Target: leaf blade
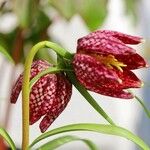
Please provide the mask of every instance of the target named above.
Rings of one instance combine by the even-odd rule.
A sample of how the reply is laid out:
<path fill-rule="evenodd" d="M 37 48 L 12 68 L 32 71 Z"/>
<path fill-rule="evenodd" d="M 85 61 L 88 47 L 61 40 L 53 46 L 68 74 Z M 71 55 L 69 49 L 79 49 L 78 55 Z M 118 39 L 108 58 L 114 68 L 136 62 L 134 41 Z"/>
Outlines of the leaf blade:
<path fill-rule="evenodd" d="M 142 107 L 144 111 L 150 120 L 150 110 L 148 110 L 148 109 L 144 103 L 144 101 L 142 99 L 135 95 L 135 99 L 139 102 Z"/>
<path fill-rule="evenodd" d="M 55 139 L 49 142 L 48 142 L 37 149 L 40 150 L 49 150 L 49 149 L 53 150 L 61 146 L 62 146 L 67 143 L 75 141 L 81 141 L 85 143 L 89 148 L 91 150 L 98 150 L 95 145 L 94 143 L 87 139 L 83 139 L 75 136 L 66 135 L 68 136 L 62 136 Z"/>
<path fill-rule="evenodd" d="M 7 51 L 6 50 L 5 48 L 0 45 L 0 51 L 7 59 L 13 63 L 14 63 L 14 61 Z"/>
<path fill-rule="evenodd" d="M 140 147 L 145 150 L 150 150 L 150 148 L 146 143 L 145 145 L 144 141 L 129 131 L 121 127 L 116 126 L 112 125 L 96 124 L 84 123 L 82 124 L 75 124 L 63 126 L 52 130 L 45 133 L 41 135 L 34 140 L 30 146 L 31 147 L 40 141 L 44 139 L 53 135 L 55 135 L 61 133 L 75 131 L 89 131 L 101 133 L 106 134 L 115 135 L 126 138 L 127 139 L 128 139 L 136 144 Z"/>
<path fill-rule="evenodd" d="M 13 141 L 9 135 L 6 131 L 5 129 L 1 128 L 0 129 L 0 134 L 7 142 L 10 146 L 12 150 L 16 150 L 16 149 L 15 145 Z"/>

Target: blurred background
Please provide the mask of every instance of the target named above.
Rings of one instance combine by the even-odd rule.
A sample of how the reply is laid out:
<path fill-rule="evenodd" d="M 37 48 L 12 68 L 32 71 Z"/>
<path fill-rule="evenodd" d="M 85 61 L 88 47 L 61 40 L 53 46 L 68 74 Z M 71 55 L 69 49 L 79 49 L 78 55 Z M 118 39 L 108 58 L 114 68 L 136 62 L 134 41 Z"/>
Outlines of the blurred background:
<path fill-rule="evenodd" d="M 19 148 L 21 144 L 21 96 L 20 96 L 16 105 L 9 104 L 9 98 L 11 89 L 14 82 L 23 69 L 23 65 L 26 55 L 32 46 L 36 43 L 43 40 L 49 40 L 58 43 L 70 51 L 75 53 L 77 39 L 87 34 L 92 31 L 99 29 L 105 29 L 121 31 L 122 32 L 133 35 L 138 35 L 144 37 L 145 42 L 137 46 L 134 46 L 141 55 L 143 55 L 149 62 L 150 58 L 150 17 L 149 0 L 67 0 L 0 0 L 0 46 L 5 48 L 15 61 L 15 65 L 6 59 L 4 55 L 0 54 L 0 126 L 5 127 Z M 150 145 L 150 122 L 139 104 L 136 100 L 123 100 L 102 96 L 91 92 L 97 101 L 113 119 L 117 124 L 130 130 L 141 137 L 146 143 Z M 106 123 L 74 88 L 72 99 L 65 110 L 51 126 L 49 129 L 57 128 L 56 127 L 73 123 L 87 122 L 100 123 Z M 136 150 L 137 148 L 133 143 L 125 139 L 118 137 L 92 133 L 77 132 L 72 134 L 88 138 L 95 142 L 100 149 L 109 150 Z M 141 97 L 145 102 L 146 106 L 150 109 L 150 103 L 149 99 L 150 95 L 150 82 L 149 78 L 150 74 L 150 69 L 142 69 L 135 71 L 145 83 L 144 88 L 134 90 L 137 96 Z M 83 143 L 78 142 L 74 142 L 58 148 L 61 150 L 83 150 L 87 148 Z M 49 51 L 42 49 L 37 53 L 36 58 L 42 58 L 54 63 L 55 61 L 53 54 Z M 38 128 L 38 122 L 36 124 L 30 127 L 30 142 L 41 133 Z"/>

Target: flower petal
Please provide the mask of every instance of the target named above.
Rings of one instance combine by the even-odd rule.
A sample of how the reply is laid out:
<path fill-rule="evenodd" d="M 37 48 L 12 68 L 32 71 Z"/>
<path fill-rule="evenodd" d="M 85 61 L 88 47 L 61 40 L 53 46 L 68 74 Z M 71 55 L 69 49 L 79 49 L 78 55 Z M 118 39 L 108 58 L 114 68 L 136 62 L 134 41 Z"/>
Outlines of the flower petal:
<path fill-rule="evenodd" d="M 113 85 L 111 82 L 109 86 L 109 84 L 106 84 L 106 87 L 104 83 L 104 85 L 102 85 L 95 83 L 91 84 L 93 83 L 88 83 L 87 81 L 86 85 L 84 84 L 83 84 L 87 90 L 89 90 L 99 94 L 112 97 L 126 99 L 131 99 L 135 97 L 130 93 L 126 91 L 125 91 L 122 89 L 116 88 L 116 89 L 114 88 L 110 88 L 114 86 Z M 117 86 L 115 85 L 114 85 L 115 87 Z"/>
<path fill-rule="evenodd" d="M 124 69 L 126 70 L 123 70 L 123 72 L 117 70 L 116 72 L 121 80 L 122 80 L 122 85 L 124 89 L 129 88 L 140 88 L 143 84 L 141 81 L 132 71 L 128 70 Z"/>
<path fill-rule="evenodd" d="M 44 133 L 53 122 L 55 119 L 56 118 L 52 118 L 54 117 L 49 114 L 47 114 L 43 117 L 42 121 L 41 121 L 39 126 L 42 133 Z"/>
<path fill-rule="evenodd" d="M 142 37 L 134 36 L 133 36 L 119 32 L 115 31 L 105 30 L 100 30 L 95 32 L 98 34 L 99 34 L 103 33 L 108 36 L 112 36 L 120 40 L 121 41 L 126 44 L 138 44 L 142 42 L 143 38 Z"/>
<path fill-rule="evenodd" d="M 19 95 L 22 88 L 22 81 L 23 77 L 24 76 L 20 75 L 12 89 L 10 99 L 11 104 L 12 103 L 16 103 L 17 100 Z"/>
<path fill-rule="evenodd" d="M 51 66 L 48 62 L 41 60 L 36 60 L 38 61 L 34 61 L 32 64 L 31 69 L 31 75 L 30 80 L 36 76 L 37 74 L 43 70 L 45 70 L 47 68 Z M 17 100 L 21 90 L 22 90 L 22 86 L 23 74 L 21 74 L 17 80 L 14 86 L 13 86 L 10 98 L 11 103 L 16 103 Z"/>
<path fill-rule="evenodd" d="M 65 108 L 67 105 L 71 97 L 72 91 L 72 86 L 68 79 L 67 78 L 63 73 L 58 73 L 56 74 L 48 74 L 41 77 L 33 86 L 30 92 L 30 125 L 34 124 L 36 122 L 43 116 L 44 116 L 41 123 L 40 124 L 40 128 L 43 133 L 50 125 L 59 115 Z M 34 62 L 33 63 L 31 67 L 31 75 L 30 80 L 40 72 L 48 68 L 52 65 L 45 61 L 39 60 Z M 11 102 L 15 103 L 21 90 L 23 73 L 21 74 L 18 80 L 13 89 L 11 97 Z"/>
<path fill-rule="evenodd" d="M 30 117 L 29 124 L 31 125 L 38 121 L 41 117 L 41 114 L 39 114 L 34 111 L 30 110 L 30 115 L 29 119 Z"/>
<path fill-rule="evenodd" d="M 140 81 L 142 80 L 139 80 L 135 74 L 129 70 L 123 70 L 123 72 L 116 70 L 114 70 L 119 77 L 122 81 L 122 83 L 118 83 L 114 82 L 115 83 L 110 82 L 103 85 L 101 86 L 108 89 L 117 90 L 117 91 L 119 90 L 131 88 L 139 88 L 144 84 Z"/>
<path fill-rule="evenodd" d="M 50 101 L 48 102 L 52 104 L 50 109 L 49 109 L 47 114 L 42 120 L 39 126 L 41 131 L 41 132 L 45 132 L 47 129 L 52 123 L 60 114 L 65 108 L 67 105 L 70 99 L 72 92 L 72 86 L 69 81 L 65 78 L 64 77 L 63 75 L 57 74 L 57 90 L 55 99 L 48 100 Z"/>
<path fill-rule="evenodd" d="M 147 67 L 148 66 L 146 62 L 143 57 L 142 58 L 139 54 L 135 53 L 137 54 L 132 54 L 124 56 L 125 55 L 116 55 L 116 59 L 121 62 L 122 62 L 127 65 L 126 68 L 130 70 L 136 69 L 144 67 Z"/>
<path fill-rule="evenodd" d="M 126 99 L 131 99 L 135 97 L 130 93 L 126 91 L 120 90 L 114 90 L 107 88 L 109 89 L 102 87 L 98 87 L 94 88 L 96 87 L 91 87 L 89 90 L 103 95 L 112 97 Z"/>
<path fill-rule="evenodd" d="M 53 103 L 53 102 L 56 98 L 57 79 L 57 76 L 54 74 L 49 74 L 42 77 L 36 82 L 32 88 L 32 89 L 30 93 L 30 124 L 32 124 L 39 120 L 41 116 L 45 115 L 49 110 L 52 107 Z M 36 115 L 37 114 L 39 115 Z"/>
<path fill-rule="evenodd" d="M 113 55 L 126 55 L 135 53 L 135 50 L 132 48 L 123 43 L 122 41 L 113 36 L 98 32 L 94 32 L 84 37 L 79 39 L 78 41 L 77 48 L 77 52 L 80 53 L 98 53 L 104 55 L 112 54 Z"/>
<path fill-rule="evenodd" d="M 75 72 L 76 75 L 79 81 L 86 87 L 89 84 L 87 83 L 106 84 L 108 82 L 118 82 L 118 75 L 113 71 L 102 64 L 93 57 L 83 54 L 76 54 L 74 57 L 73 64 Z"/>

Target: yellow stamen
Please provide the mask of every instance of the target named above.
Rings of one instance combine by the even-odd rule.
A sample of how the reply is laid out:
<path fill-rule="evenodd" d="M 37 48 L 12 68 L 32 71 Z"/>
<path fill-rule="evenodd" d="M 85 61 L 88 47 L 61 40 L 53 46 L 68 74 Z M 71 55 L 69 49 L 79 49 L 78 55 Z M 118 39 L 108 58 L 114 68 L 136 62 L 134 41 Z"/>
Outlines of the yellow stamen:
<path fill-rule="evenodd" d="M 120 71 L 122 72 L 123 71 L 122 67 L 126 67 L 127 65 L 122 62 L 118 61 L 113 55 L 104 56 L 100 55 L 95 55 L 97 56 L 94 55 L 98 60 L 99 61 L 108 67 L 112 69 L 114 67 L 115 67 Z"/>

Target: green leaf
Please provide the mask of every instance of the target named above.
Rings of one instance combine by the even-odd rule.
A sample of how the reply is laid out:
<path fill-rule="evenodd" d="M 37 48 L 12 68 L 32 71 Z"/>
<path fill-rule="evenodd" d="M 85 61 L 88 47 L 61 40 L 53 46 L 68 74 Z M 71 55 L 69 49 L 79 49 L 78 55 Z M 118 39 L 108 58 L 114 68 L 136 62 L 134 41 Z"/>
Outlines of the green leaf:
<path fill-rule="evenodd" d="M 69 135 L 65 136 L 59 137 L 49 142 L 48 142 L 37 149 L 40 150 L 53 150 L 67 143 L 75 141 L 81 141 L 85 143 L 89 148 L 91 150 L 98 150 L 95 145 L 94 143 L 87 139 L 83 139 L 75 136 L 69 136 L 71 135 L 67 136 Z"/>
<path fill-rule="evenodd" d="M 10 146 L 12 150 L 16 150 L 16 149 L 15 145 L 13 141 L 7 132 L 2 128 L 0 128 L 0 134 L 7 142 Z"/>
<path fill-rule="evenodd" d="M 69 19 L 75 14 L 79 14 L 83 19 L 88 27 L 91 31 L 95 30 L 102 25 L 107 14 L 107 4 L 108 0 L 75 0 L 77 1 L 71 0 L 50 0 L 50 3 L 60 14 L 61 15 L 67 19 Z"/>
<path fill-rule="evenodd" d="M 101 26 L 104 21 L 105 18 L 107 14 L 107 2 L 109 1 L 105 0 L 80 0 L 78 4 L 76 4 L 77 10 L 87 25 L 88 27 L 91 31 L 95 30 Z"/>
<path fill-rule="evenodd" d="M 130 93 L 134 95 L 134 97 L 140 104 L 148 117 L 150 118 L 150 110 L 148 110 L 148 109 L 144 103 L 144 101 L 133 93 L 131 90 L 128 90 Z"/>
<path fill-rule="evenodd" d="M 76 10 L 75 5 L 76 7 L 75 2 L 74 0 L 49 0 L 49 1 L 52 7 L 53 6 L 60 14 L 61 15 L 67 19 L 70 19 L 75 13 L 75 8 Z"/>
<path fill-rule="evenodd" d="M 7 51 L 6 50 L 5 48 L 0 45 L 0 51 L 3 55 L 4 53 L 4 55 L 7 59 L 13 63 L 14 63 L 14 61 Z"/>
<path fill-rule="evenodd" d="M 30 26 L 32 23 L 32 18 L 33 20 L 35 13 L 36 15 L 36 10 L 38 7 L 38 0 L 25 0 L 21 1 L 19 0 L 15 0 L 14 3 L 14 10 L 18 18 L 20 25 L 22 28 L 26 28 Z"/>
<path fill-rule="evenodd" d="M 16 38 L 19 28 L 15 28 L 15 29 L 11 31 L 8 33 L 0 33 L 0 45 L 5 49 L 6 49 L 10 56 L 11 55 L 12 56 L 13 51 L 14 43 L 16 39 Z"/>
<path fill-rule="evenodd" d="M 135 95 L 135 99 L 139 102 L 145 112 L 149 118 L 150 120 L 150 110 L 148 110 L 148 109 L 144 103 L 144 101 L 142 99 Z"/>
<path fill-rule="evenodd" d="M 67 132 L 76 131 L 89 131 L 101 133 L 105 134 L 114 135 L 126 138 L 127 139 L 134 142 L 136 144 L 141 148 L 145 150 L 150 150 L 150 147 L 141 139 L 140 138 L 129 131 L 128 130 L 121 127 L 116 126 L 112 125 L 96 124 L 85 123 L 81 124 L 75 124 L 63 126 L 52 130 L 45 133 L 41 135 L 34 140 L 30 146 L 31 147 L 40 141 L 48 137 L 52 137 L 50 136 L 54 135 Z"/>

